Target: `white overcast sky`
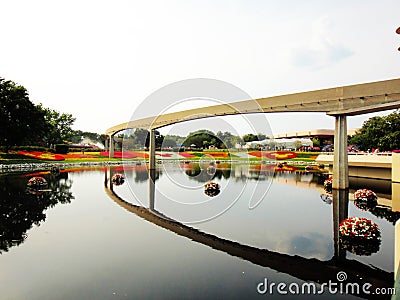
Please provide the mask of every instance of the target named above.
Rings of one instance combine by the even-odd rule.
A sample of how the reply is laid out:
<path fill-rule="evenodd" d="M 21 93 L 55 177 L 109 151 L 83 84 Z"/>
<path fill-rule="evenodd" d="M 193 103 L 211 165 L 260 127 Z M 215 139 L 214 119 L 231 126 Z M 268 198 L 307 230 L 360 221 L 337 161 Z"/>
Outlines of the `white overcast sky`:
<path fill-rule="evenodd" d="M 127 121 L 141 102 L 156 90 L 174 82 L 191 78 L 210 78 L 225 81 L 238 87 L 255 98 L 389 79 L 399 78 L 400 62 L 400 36 L 394 32 L 400 25 L 400 0 L 307 0 L 177 1 L 131 1 L 71 0 L 67 1 L 43 0 L 0 0 L 0 76 L 23 85 L 28 89 L 31 101 L 59 111 L 72 114 L 77 119 L 73 129 L 102 133 L 109 127 Z M 334 128 L 333 119 L 322 114 L 268 114 L 273 133 L 320 128 Z M 370 115 L 348 118 L 348 128 L 360 127 Z"/>

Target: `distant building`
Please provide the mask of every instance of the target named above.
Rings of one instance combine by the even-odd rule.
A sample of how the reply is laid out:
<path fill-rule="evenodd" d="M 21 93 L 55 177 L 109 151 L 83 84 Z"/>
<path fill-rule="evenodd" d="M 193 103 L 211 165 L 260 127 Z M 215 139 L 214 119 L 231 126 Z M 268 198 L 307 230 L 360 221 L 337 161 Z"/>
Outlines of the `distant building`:
<path fill-rule="evenodd" d="M 334 130 L 332 129 L 315 129 L 313 130 L 294 132 L 283 133 L 279 134 L 273 136 L 277 140 L 287 138 L 310 138 L 308 139 L 316 138 L 320 140 L 321 141 L 321 145 L 324 145 L 333 144 L 334 138 Z M 358 129 L 348 129 L 347 134 L 350 136 L 354 135 L 355 133 Z"/>

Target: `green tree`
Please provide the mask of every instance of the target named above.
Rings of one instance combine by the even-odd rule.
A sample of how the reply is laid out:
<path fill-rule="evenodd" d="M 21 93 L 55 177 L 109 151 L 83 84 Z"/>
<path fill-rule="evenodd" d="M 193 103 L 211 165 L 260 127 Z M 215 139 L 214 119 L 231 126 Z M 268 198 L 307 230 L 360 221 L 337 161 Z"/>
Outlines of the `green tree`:
<path fill-rule="evenodd" d="M 171 147 L 175 147 L 177 146 L 177 142 L 176 139 L 172 138 L 171 137 L 167 135 L 167 137 L 166 135 L 163 141 L 162 146 L 163 147 L 167 147 L 165 148 Z"/>
<path fill-rule="evenodd" d="M 54 144 L 61 143 L 65 140 L 67 140 L 71 138 L 73 134 L 73 131 L 71 127 L 76 119 L 71 114 L 61 113 L 55 110 L 48 108 L 43 107 L 42 104 L 38 104 L 38 109 L 43 112 L 46 124 L 46 132 L 44 136 L 46 141 L 49 146 Z"/>
<path fill-rule="evenodd" d="M 400 115 L 399 111 L 395 111 L 387 116 L 382 117 L 378 116 L 373 117 L 365 121 L 361 129 L 354 135 L 349 139 L 349 144 L 356 144 L 360 146 L 362 150 L 365 150 L 374 148 L 378 148 L 382 151 L 389 151 L 395 149 L 400 149 Z"/>
<path fill-rule="evenodd" d="M 190 132 L 186 139 L 184 140 L 183 144 L 187 147 L 191 147 L 191 145 L 195 145 L 196 148 L 201 148 L 205 146 L 213 145 L 219 148 L 222 143 L 221 141 L 212 131 L 208 130 L 199 130 L 194 132 Z M 206 142 L 208 143 L 203 143 Z"/>
<path fill-rule="evenodd" d="M 257 135 L 250 133 L 248 134 L 243 135 L 243 137 L 242 138 L 245 143 L 254 141 L 258 141 L 259 140 Z"/>
<path fill-rule="evenodd" d="M 217 136 L 223 143 L 223 145 L 221 145 L 221 148 L 233 148 L 235 145 L 238 137 L 233 135 L 231 132 L 223 132 L 223 133 L 220 131 L 217 132 Z"/>
<path fill-rule="evenodd" d="M 136 131 L 132 134 L 134 141 L 134 145 L 137 147 L 143 148 L 144 147 L 148 148 L 149 144 L 150 134 L 148 130 L 139 128 L 135 130 Z M 163 143 L 164 137 L 158 130 L 155 130 L 155 144 L 156 148 L 160 148 L 161 147 Z"/>
<path fill-rule="evenodd" d="M 0 144 L 6 147 L 6 151 L 8 151 L 9 147 L 15 145 L 40 144 L 43 133 L 45 129 L 45 124 L 44 113 L 35 106 L 29 99 L 27 90 L 22 86 L 11 81 L 0 78 Z"/>

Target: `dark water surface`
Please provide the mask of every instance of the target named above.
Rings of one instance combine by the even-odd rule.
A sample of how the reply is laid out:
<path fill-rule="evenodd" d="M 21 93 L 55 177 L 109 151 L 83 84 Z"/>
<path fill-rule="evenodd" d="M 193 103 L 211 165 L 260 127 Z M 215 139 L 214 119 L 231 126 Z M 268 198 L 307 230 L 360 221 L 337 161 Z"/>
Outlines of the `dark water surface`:
<path fill-rule="evenodd" d="M 334 202 L 323 197 L 323 176 L 318 173 L 294 172 L 275 172 L 267 166 L 257 165 L 222 164 L 211 170 L 190 164 L 167 163 L 158 166 L 154 191 L 145 165 L 105 168 L 72 170 L 55 175 L 44 173 L 0 176 L 1 221 L 0 252 L 0 299 L 229 299 L 243 299 L 281 296 L 276 290 L 271 294 L 260 295 L 256 287 L 265 280 L 269 283 L 302 284 L 306 282 L 322 283 L 337 279 L 338 272 L 346 272 L 348 283 L 355 279 L 360 284 L 371 281 L 375 287 L 393 287 L 394 251 L 394 223 L 399 216 L 387 207 L 381 205 L 373 211 L 363 210 L 355 206 L 348 195 L 334 195 Z M 382 241 L 378 250 L 363 256 L 341 249 L 334 232 L 342 215 L 365 217 L 377 223 L 381 231 Z M 50 184 L 46 190 L 37 194 L 26 192 L 26 182 L 34 175 L 44 176 Z M 221 191 L 215 198 L 204 194 L 203 184 L 211 180 L 220 184 Z M 109 180 L 113 174 L 125 172 L 126 182 L 120 186 L 112 185 Z M 380 191 L 379 200 L 390 204 L 390 191 Z M 333 295 L 326 290 L 319 297 L 350 298 L 346 293 Z M 311 295 L 285 295 L 289 298 L 310 298 Z"/>

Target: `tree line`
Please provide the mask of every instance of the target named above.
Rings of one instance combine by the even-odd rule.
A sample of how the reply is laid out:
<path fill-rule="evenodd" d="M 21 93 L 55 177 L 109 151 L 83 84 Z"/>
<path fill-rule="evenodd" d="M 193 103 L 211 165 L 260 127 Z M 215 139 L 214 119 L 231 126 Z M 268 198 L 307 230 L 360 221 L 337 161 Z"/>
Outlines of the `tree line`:
<path fill-rule="evenodd" d="M 104 140 L 104 135 L 72 129 L 72 126 L 76 119 L 70 114 L 66 113 L 62 113 L 53 109 L 45 107 L 41 104 L 36 105 L 30 101 L 27 89 L 21 85 L 9 80 L 0 77 L 0 145 L 7 151 L 13 146 L 40 146 L 49 148 L 55 145 L 69 141 L 73 143 L 78 143 L 83 136 L 88 137 L 94 141 L 100 142 Z"/>
<path fill-rule="evenodd" d="M 177 135 L 162 135 L 159 131 L 155 131 L 156 148 L 179 148 L 183 147 L 187 148 L 204 149 L 212 148 L 225 149 L 232 148 L 239 144 L 243 145 L 247 142 L 256 141 L 260 141 L 268 137 L 264 134 L 246 134 L 241 137 L 234 135 L 230 132 L 225 132 L 219 131 L 216 133 L 210 130 L 203 129 L 191 132 L 186 137 Z M 125 149 L 146 148 L 149 146 L 149 132 L 145 129 L 138 129 L 134 130 L 129 130 L 123 134 L 119 134 L 118 137 L 123 139 L 123 146 Z"/>
<path fill-rule="evenodd" d="M 364 122 L 362 128 L 355 133 L 351 138 L 350 136 L 348 143 L 353 144 L 360 146 L 360 149 L 366 151 L 374 149 L 379 149 L 379 151 L 385 151 L 400 150 L 400 115 L 399 110 L 397 110 L 386 116 L 376 116 L 371 118 Z"/>
<path fill-rule="evenodd" d="M 67 141 L 74 143 L 79 143 L 83 137 L 90 138 L 93 142 L 105 143 L 105 135 L 96 133 L 73 130 L 72 126 L 76 119 L 71 114 L 63 113 L 45 107 L 41 104 L 36 105 L 30 101 L 28 91 L 22 86 L 12 81 L 0 77 L 0 143 L 7 151 L 13 146 L 21 146 L 28 145 L 49 147 Z M 388 151 L 400 148 L 400 114 L 398 109 L 387 116 L 376 116 L 365 121 L 361 129 L 348 139 L 349 144 L 354 144 L 359 146 L 361 150 L 376 149 L 383 151 Z M 214 147 L 221 149 L 234 147 L 238 144 L 242 145 L 247 142 L 264 140 L 267 136 L 261 133 L 255 134 L 251 133 L 241 136 L 233 135 L 232 133 L 219 131 L 215 133 L 209 130 L 202 129 L 190 133 L 185 137 L 177 135 L 168 135 L 164 136 L 156 130 L 156 147 L 161 148 L 189 147 L 198 149 Z M 149 132 L 144 129 L 138 129 L 118 135 L 124 139 L 124 147 L 129 148 L 148 147 L 149 141 Z"/>

